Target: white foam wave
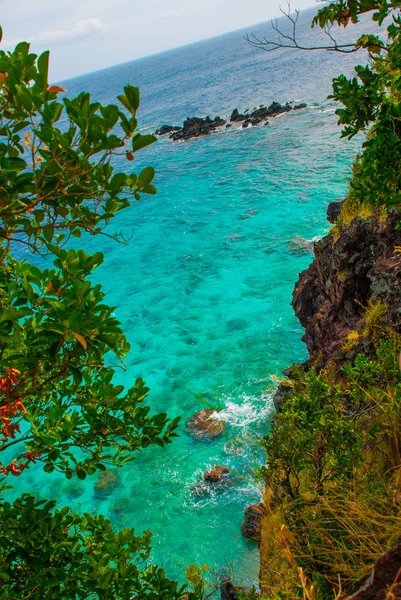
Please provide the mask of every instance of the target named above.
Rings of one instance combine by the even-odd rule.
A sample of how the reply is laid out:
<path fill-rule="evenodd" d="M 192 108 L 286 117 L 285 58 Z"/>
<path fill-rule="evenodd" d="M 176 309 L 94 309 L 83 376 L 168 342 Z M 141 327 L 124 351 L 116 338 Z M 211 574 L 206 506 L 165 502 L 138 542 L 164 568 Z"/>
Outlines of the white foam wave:
<path fill-rule="evenodd" d="M 258 421 L 267 415 L 270 411 L 270 403 L 268 397 L 263 397 L 263 404 L 262 406 L 255 404 L 255 399 L 249 396 L 244 396 L 241 405 L 227 399 L 225 407 L 221 411 L 213 413 L 212 417 L 217 420 L 226 422 L 228 424 L 234 427 L 243 427 L 249 425 Z"/>

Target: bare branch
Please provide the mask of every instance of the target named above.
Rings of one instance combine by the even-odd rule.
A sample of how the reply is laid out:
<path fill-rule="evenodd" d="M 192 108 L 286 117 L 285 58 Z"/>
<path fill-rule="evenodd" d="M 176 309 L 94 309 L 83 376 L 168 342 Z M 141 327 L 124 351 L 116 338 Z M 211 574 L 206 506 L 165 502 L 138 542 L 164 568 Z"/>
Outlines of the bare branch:
<path fill-rule="evenodd" d="M 287 2 L 287 10 L 280 8 L 280 12 L 288 19 L 291 24 L 291 34 L 286 34 L 280 29 L 278 19 L 271 21 L 272 28 L 278 35 L 277 39 L 268 39 L 264 36 L 260 38 L 253 34 L 244 36 L 244 39 L 253 47 L 269 52 L 282 48 L 288 48 L 308 51 L 323 50 L 332 52 L 349 53 L 355 52 L 361 48 L 357 43 L 339 44 L 331 34 L 331 27 L 325 27 L 324 31 L 333 43 L 332 45 L 312 46 L 304 46 L 297 41 L 297 27 L 300 11 L 295 9 L 295 17 L 291 13 L 291 9 L 290 2 Z"/>

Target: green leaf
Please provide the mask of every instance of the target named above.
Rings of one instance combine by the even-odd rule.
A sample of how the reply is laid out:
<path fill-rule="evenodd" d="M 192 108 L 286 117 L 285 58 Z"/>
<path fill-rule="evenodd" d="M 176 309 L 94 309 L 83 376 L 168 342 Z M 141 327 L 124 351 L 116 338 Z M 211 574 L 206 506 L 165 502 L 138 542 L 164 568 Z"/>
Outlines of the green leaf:
<path fill-rule="evenodd" d="M 38 65 L 38 70 L 40 77 L 41 84 L 43 87 L 47 87 L 48 81 L 49 59 L 49 55 L 50 55 L 49 51 L 44 51 L 38 59 L 37 63 Z"/>
<path fill-rule="evenodd" d="M 143 169 L 138 178 L 137 185 L 140 190 L 151 183 L 155 175 L 155 170 L 151 167 L 145 167 L 147 168 Z"/>
<path fill-rule="evenodd" d="M 157 141 L 157 137 L 153 135 L 144 135 L 138 134 L 132 138 L 132 152 L 136 152 L 150 145 Z"/>

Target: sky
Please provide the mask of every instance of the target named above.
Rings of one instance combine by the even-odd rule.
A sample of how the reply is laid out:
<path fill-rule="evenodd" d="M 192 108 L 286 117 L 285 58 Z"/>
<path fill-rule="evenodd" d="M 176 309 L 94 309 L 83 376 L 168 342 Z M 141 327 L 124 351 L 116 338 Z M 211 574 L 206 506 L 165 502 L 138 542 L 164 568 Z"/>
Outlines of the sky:
<path fill-rule="evenodd" d="M 280 15 L 280 0 L 199 0 L 0 0 L 0 24 L 3 29 L 3 39 L 0 48 L 10 50 L 21 40 L 30 41 L 33 52 L 40 53 L 47 49 L 51 50 L 51 78 L 53 82 L 121 63 L 256 24 Z M 316 5 L 315 0 L 294 0 L 290 10 L 305 8 Z"/>

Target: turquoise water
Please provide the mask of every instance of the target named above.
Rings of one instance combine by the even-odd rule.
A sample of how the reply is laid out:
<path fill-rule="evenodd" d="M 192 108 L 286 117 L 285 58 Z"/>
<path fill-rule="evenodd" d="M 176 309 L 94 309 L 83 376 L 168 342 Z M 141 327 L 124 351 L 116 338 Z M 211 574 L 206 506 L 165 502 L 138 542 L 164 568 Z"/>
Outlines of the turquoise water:
<path fill-rule="evenodd" d="M 117 375 L 127 386 L 140 375 L 151 388 L 149 401 L 153 410 L 182 416 L 180 435 L 167 449 L 147 449 L 120 471 L 118 481 L 105 498 L 95 497 L 96 476 L 84 482 L 28 471 L 17 491 L 30 491 L 44 497 L 54 497 L 78 510 L 101 512 L 112 519 L 116 527 L 135 526 L 136 531 L 153 530 L 153 559 L 175 577 L 182 577 L 184 567 L 192 562 L 214 566 L 231 565 L 240 584 L 256 581 L 258 568 L 256 544 L 242 539 L 239 528 L 244 508 L 261 497 L 254 473 L 263 460 L 256 439 L 267 430 L 274 382 L 270 379 L 291 363 L 304 360 L 307 354 L 300 339 L 302 332 L 289 304 L 297 274 L 307 266 L 312 256 L 295 237 L 313 241 L 329 229 L 324 215 L 328 202 L 346 194 L 352 159 L 359 142 L 349 143 L 340 140 L 332 103 L 326 100 L 332 75 L 350 69 L 355 59 L 336 55 L 285 53 L 266 55 L 248 47 L 240 32 L 65 82 L 70 95 L 87 88 L 101 100 L 111 102 L 127 81 L 141 85 L 143 106 L 139 121 L 149 130 L 166 122 L 180 122 L 189 114 L 228 114 L 236 106 L 242 109 L 277 100 L 307 100 L 309 108 L 275 118 L 268 127 L 225 130 L 206 138 L 176 144 L 164 138 L 138 158 L 138 169 L 149 162 L 157 169 L 157 197 L 146 197 L 119 216 L 114 228 L 135 235 L 128 246 L 118 245 L 103 237 L 85 242 L 88 250 L 103 250 L 106 260 L 97 273 L 132 345 L 125 372 Z M 202 406 L 189 390 L 224 408 L 220 415 L 227 423 L 227 434 L 216 441 L 196 441 L 185 432 L 185 421 Z M 226 465 L 242 475 L 224 494 L 195 495 L 193 489 L 204 471 L 216 464 Z"/>

